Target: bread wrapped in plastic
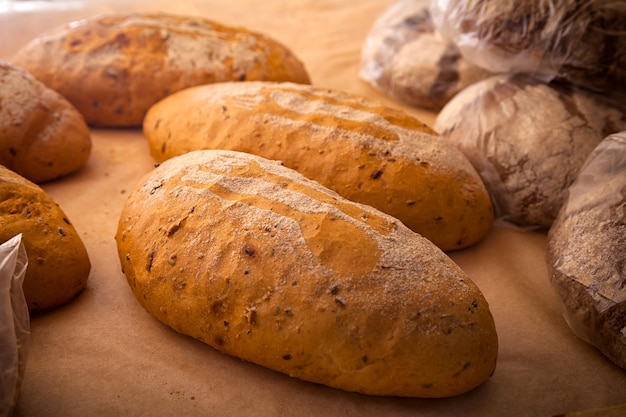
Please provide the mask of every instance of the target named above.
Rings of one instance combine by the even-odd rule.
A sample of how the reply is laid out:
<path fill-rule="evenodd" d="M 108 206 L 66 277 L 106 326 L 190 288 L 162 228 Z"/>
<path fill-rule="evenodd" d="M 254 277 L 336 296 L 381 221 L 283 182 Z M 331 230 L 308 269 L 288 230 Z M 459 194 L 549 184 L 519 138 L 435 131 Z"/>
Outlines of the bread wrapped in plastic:
<path fill-rule="evenodd" d="M 433 110 L 438 110 L 455 94 L 466 86 L 491 74 L 485 70 L 470 64 L 462 58 L 458 49 L 447 39 L 434 30 L 430 13 L 430 0 L 396 0 L 377 19 L 364 41 L 361 53 L 361 65 L 359 74 L 362 79 L 387 95 L 406 104 Z"/>
<path fill-rule="evenodd" d="M 18 234 L 0 245 L 0 416 L 10 416 L 15 408 L 19 395 L 25 369 L 27 353 L 30 336 L 30 321 L 28 308 L 22 287 L 28 260 L 25 248 L 22 242 L 22 235 Z"/>
<path fill-rule="evenodd" d="M 431 10 L 434 27 L 458 47 L 464 57 L 473 63 L 494 72 L 520 72 L 533 73 L 545 82 L 555 78 L 564 79 L 578 86 L 622 96 L 626 93 L 626 2 L 611 0 L 432 0 Z"/>
<path fill-rule="evenodd" d="M 476 83 L 456 95 L 438 114 L 434 127 L 446 139 L 455 143 L 478 171 L 489 192 L 494 203 L 496 217 L 526 227 L 549 228 L 565 199 L 567 189 L 573 182 L 587 157 L 608 134 L 626 129 L 626 113 L 613 102 L 599 95 L 561 83 L 546 84 L 524 74 L 502 74 Z"/>
<path fill-rule="evenodd" d="M 596 347 L 615 364 L 626 369 L 626 131 L 609 136 L 600 143 L 587 160 L 574 184 L 570 187 L 568 197 L 548 235 L 548 249 L 547 262 L 551 283 L 564 303 L 567 323 L 578 336 Z"/>

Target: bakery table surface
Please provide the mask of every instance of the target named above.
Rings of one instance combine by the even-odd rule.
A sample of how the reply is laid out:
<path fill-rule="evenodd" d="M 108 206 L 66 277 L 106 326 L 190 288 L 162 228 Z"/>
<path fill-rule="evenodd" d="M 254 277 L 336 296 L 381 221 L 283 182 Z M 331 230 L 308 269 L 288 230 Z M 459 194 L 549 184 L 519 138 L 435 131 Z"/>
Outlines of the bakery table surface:
<path fill-rule="evenodd" d="M 302 381 L 225 355 L 200 342 L 172 331 L 148 314 L 136 301 L 121 271 L 114 238 L 121 209 L 130 191 L 154 165 L 141 129 L 92 129 L 93 151 L 87 166 L 75 174 L 42 186 L 56 201 L 75 225 L 89 252 L 92 268 L 87 289 L 68 306 L 31 317 L 31 338 L 22 390 L 15 415 L 20 416 L 278 416 L 548 416 L 576 411 L 616 407 L 626 403 L 626 372 L 611 363 L 594 348 L 579 340 L 567 326 L 560 301 L 550 287 L 545 261 L 546 235 L 542 231 L 520 230 L 498 221 L 485 239 L 473 247 L 449 254 L 478 284 L 490 304 L 499 337 L 499 356 L 496 371 L 486 383 L 469 393 L 452 398 L 430 399 L 375 397 L 346 392 Z M 46 29 L 68 21 L 108 11 L 154 10 L 201 15 L 228 25 L 241 26 L 269 35 L 291 49 L 304 63 L 315 85 L 340 89 L 374 98 L 413 114 L 432 126 L 435 115 L 391 101 L 358 78 L 360 47 L 375 18 L 391 3 L 387 0 L 272 0 L 192 1 L 188 2 L 91 0 L 87 1 L 20 1 L 0 3 L 0 59 L 8 60 L 19 47 Z"/>

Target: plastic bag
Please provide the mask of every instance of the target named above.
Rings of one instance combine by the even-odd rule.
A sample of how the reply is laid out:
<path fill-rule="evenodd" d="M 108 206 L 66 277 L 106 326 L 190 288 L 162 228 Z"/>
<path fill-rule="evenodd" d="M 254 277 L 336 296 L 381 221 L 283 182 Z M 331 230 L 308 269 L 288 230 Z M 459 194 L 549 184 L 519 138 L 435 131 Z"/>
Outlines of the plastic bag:
<path fill-rule="evenodd" d="M 26 251 L 22 242 L 22 235 L 20 234 L 0 245 L 0 416 L 10 416 L 16 405 L 26 364 L 26 359 L 30 334 L 30 321 L 28 309 L 22 286 L 28 261 Z"/>
<path fill-rule="evenodd" d="M 464 87 L 489 75 L 484 69 L 471 65 L 461 57 L 459 50 L 449 41 L 434 30 L 430 13 L 430 0 L 397 0 L 380 15 L 370 30 L 363 44 L 361 55 L 361 66 L 359 74 L 362 79 L 389 96 L 409 105 L 435 110 L 439 110 L 450 98 Z"/>
<path fill-rule="evenodd" d="M 470 161 L 480 175 L 492 198 L 497 217 L 522 227 L 549 228 L 562 206 L 568 188 L 575 179 L 587 157 L 609 132 L 626 129 L 626 113 L 613 102 L 599 95 L 558 83 L 546 84 L 524 74 L 501 74 L 476 83 L 457 94 L 438 114 L 433 126 L 443 137 L 456 145 Z"/>
<path fill-rule="evenodd" d="M 609 0 L 431 0 L 431 14 L 435 28 L 458 47 L 465 58 L 471 62 L 493 72 L 522 73 L 534 74 L 544 83 L 557 78 L 566 80 L 577 86 L 600 92 L 609 92 L 620 98 L 626 93 L 626 2 Z"/>
<path fill-rule="evenodd" d="M 430 33 L 434 31 L 430 15 L 430 0 L 398 0 L 393 3 L 378 17 L 364 41 L 361 53 L 361 67 L 359 75 L 365 80 L 378 87 L 387 86 L 389 77 L 388 73 L 393 58 L 403 46 L 423 33 Z"/>
<path fill-rule="evenodd" d="M 548 253 L 547 260 L 551 283 L 565 304 L 565 320 L 576 335 L 598 348 L 613 362 L 626 369 L 626 131 L 609 136 L 602 141 L 589 156 L 575 182 L 569 189 L 568 198 L 548 234 Z"/>

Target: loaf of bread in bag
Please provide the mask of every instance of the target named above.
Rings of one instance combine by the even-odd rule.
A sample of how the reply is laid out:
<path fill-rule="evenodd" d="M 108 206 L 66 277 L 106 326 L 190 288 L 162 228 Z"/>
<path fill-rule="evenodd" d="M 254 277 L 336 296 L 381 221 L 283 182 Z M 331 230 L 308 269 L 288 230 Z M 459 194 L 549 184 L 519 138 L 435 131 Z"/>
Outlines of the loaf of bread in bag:
<path fill-rule="evenodd" d="M 391 217 L 368 206 L 352 202 L 276 162 L 246 153 L 217 150 L 194 151 L 166 161 L 142 179 L 123 207 L 116 236 L 121 267 L 138 301 L 155 317 L 177 331 L 200 340 L 225 353 L 307 381 L 371 395 L 446 397 L 469 391 L 487 380 L 494 370 L 497 353 L 497 337 L 489 306 L 479 289 L 461 269 L 436 246 Z"/>
<path fill-rule="evenodd" d="M 457 146 L 472 163 L 481 176 L 494 202 L 495 215 L 518 225 L 546 229 L 550 227 L 562 205 L 567 191 L 587 157 L 608 134 L 626 129 L 626 113 L 623 106 L 600 95 L 557 82 L 546 84 L 526 75 L 518 74 L 500 74 L 476 83 L 457 94 L 439 113 L 435 122 L 435 128 L 444 138 Z"/>
<path fill-rule="evenodd" d="M 459 48 L 463 56 L 470 62 L 494 73 L 522 73 L 531 74 L 544 81 L 555 79 L 566 81 L 576 86 L 600 93 L 623 101 L 626 93 L 626 8 L 623 1 L 605 0 L 530 0 L 521 1 L 478 0 L 431 1 L 431 12 L 435 28 Z"/>
<path fill-rule="evenodd" d="M 77 107 L 90 125 L 119 126 L 139 126 L 148 107 L 165 96 L 189 86 L 220 81 L 276 80 L 309 83 L 309 78 L 304 66 L 287 47 L 266 36 L 243 28 L 229 27 L 201 17 L 148 12 L 98 15 L 57 28 L 40 36 L 21 48 L 13 58 L 13 62 L 25 68 L 48 86 L 58 91 Z"/>
<path fill-rule="evenodd" d="M 564 304 L 567 322 L 572 330 L 581 338 L 597 348 L 616 365 L 626 369 L 626 277 L 625 273 L 626 256 L 626 135 L 625 131 L 607 136 L 588 157 L 576 180 L 568 190 L 565 202 L 548 234 L 547 264 L 552 285 Z"/>
<path fill-rule="evenodd" d="M 492 227 L 493 212 L 489 195 L 477 172 L 463 154 L 452 144 L 444 140 L 425 124 L 405 113 L 369 99 L 341 91 L 294 83 L 258 82 L 236 83 L 230 82 L 193 87 L 171 95 L 153 106 L 145 117 L 143 130 L 154 159 L 159 162 L 192 150 L 205 149 L 225 149 L 247 152 L 277 160 L 353 201 L 370 205 L 395 217 L 445 250 L 461 249 L 480 241 Z"/>

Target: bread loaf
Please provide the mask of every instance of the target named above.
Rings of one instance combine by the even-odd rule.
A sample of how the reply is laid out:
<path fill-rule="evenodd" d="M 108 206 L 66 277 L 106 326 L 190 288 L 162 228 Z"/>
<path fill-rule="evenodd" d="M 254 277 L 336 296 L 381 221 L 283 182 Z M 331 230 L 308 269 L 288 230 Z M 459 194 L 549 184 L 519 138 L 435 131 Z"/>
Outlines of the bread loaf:
<path fill-rule="evenodd" d="M 361 78 L 391 97 L 409 105 L 437 111 L 459 91 L 472 83 L 491 75 L 488 71 L 470 63 L 462 57 L 457 47 L 448 39 L 443 37 L 435 30 L 430 13 L 430 0 L 396 0 L 378 17 L 363 42 L 359 74 Z"/>
<path fill-rule="evenodd" d="M 24 295 L 30 312 L 48 310 L 68 303 L 86 287 L 91 266 L 88 254 L 84 245 L 71 222 L 58 205 L 40 187 L 15 173 L 0 165 L 0 242 L 4 242 L 20 233 L 28 256 L 28 264 L 23 284 Z"/>
<path fill-rule="evenodd" d="M 445 397 L 467 392 L 484 382 L 494 371 L 497 353 L 497 336 L 487 302 L 472 280 L 438 248 L 390 216 L 346 199 L 274 161 L 267 160 L 251 154 L 217 150 L 195 151 L 167 160 L 142 179 L 123 207 L 116 236 L 120 261 L 132 292 L 149 313 L 178 332 L 194 337 L 223 352 L 301 379 L 351 391 L 374 395 Z"/>
<path fill-rule="evenodd" d="M 144 119 L 144 132 L 154 158 L 159 162 L 192 150 L 205 149 L 226 149 L 246 152 L 281 161 L 289 167 L 354 201 L 370 205 L 395 217 L 445 250 L 461 249 L 476 243 L 486 235 L 492 225 L 493 213 L 489 196 L 479 176 L 464 155 L 421 122 L 400 111 L 384 106 L 378 102 L 339 91 L 292 83 L 248 82 L 244 83 L 220 83 L 190 88 L 172 95 L 153 106 Z"/>
<path fill-rule="evenodd" d="M 444 107 L 437 117 L 435 127 L 445 139 L 458 146 L 479 172 L 494 202 L 496 216 L 522 226 L 549 228 L 563 203 L 567 188 L 572 184 L 585 160 L 602 139 L 610 133 L 626 129 L 626 114 L 623 108 L 604 97 L 559 83 L 545 84 L 530 76 L 502 74 L 477 83 L 463 90 Z"/>
<path fill-rule="evenodd" d="M 432 2 L 431 12 L 435 28 L 455 44 L 467 60 L 492 72 L 530 73 L 545 81 L 556 79 L 565 80 L 579 87 L 615 96 L 623 100 L 626 94 L 626 5 L 623 1 L 605 0 L 526 0 L 522 2 L 510 0 L 451 0 Z"/>
<path fill-rule="evenodd" d="M 0 61 L 0 164 L 36 183 L 50 181 L 77 171 L 85 165 L 91 153 L 91 141 L 90 132 L 82 116 L 66 99 L 37 80 L 26 71 L 6 62 Z"/>
<path fill-rule="evenodd" d="M 303 65 L 285 46 L 266 36 L 243 28 L 230 27 L 199 17 L 157 13 L 122 13 L 96 16 L 71 23 L 40 36 L 21 48 L 13 58 L 13 62 L 27 69 L 48 86 L 58 91 L 77 107 L 90 125 L 121 126 L 140 126 L 146 110 L 155 102 L 171 93 L 193 85 L 224 81 L 271 80 L 309 83 L 309 77 Z"/>
<path fill-rule="evenodd" d="M 574 183 L 570 188 L 564 205 L 548 234 L 548 252 L 547 261 L 551 283 L 564 303 L 567 321 L 574 332 L 587 342 L 595 346 L 615 364 L 626 369 L 626 192 L 626 131 L 609 136 L 601 142 L 588 158 Z"/>

